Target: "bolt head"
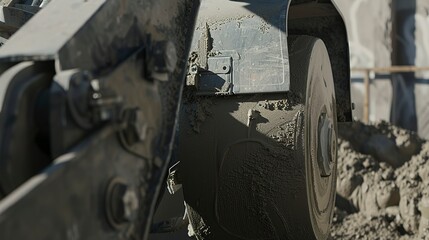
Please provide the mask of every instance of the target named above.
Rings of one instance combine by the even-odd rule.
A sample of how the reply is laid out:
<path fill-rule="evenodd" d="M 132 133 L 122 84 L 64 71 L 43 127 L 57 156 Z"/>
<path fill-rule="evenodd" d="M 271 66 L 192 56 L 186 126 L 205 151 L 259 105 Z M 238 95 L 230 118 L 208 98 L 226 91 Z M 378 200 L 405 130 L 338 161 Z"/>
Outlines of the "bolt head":
<path fill-rule="evenodd" d="M 139 201 L 136 189 L 127 185 L 124 181 L 116 179 L 110 183 L 107 193 L 106 208 L 108 219 L 112 226 L 116 228 L 120 228 L 124 224 L 128 222 L 133 222 L 137 220 L 139 207 Z"/>
<path fill-rule="evenodd" d="M 137 194 L 135 190 L 135 189 L 126 188 L 128 189 L 126 191 L 122 198 L 122 203 L 124 211 L 124 217 L 127 221 L 131 222 L 136 220 L 139 206 L 139 202 Z"/>

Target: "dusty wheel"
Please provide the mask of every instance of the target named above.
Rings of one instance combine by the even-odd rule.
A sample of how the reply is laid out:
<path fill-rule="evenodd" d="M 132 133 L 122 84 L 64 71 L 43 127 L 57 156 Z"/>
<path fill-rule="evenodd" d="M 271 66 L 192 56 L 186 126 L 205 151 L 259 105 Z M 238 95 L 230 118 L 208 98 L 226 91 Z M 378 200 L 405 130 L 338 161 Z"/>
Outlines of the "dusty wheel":
<path fill-rule="evenodd" d="M 324 239 L 328 238 L 335 197 L 336 159 L 336 116 L 333 78 L 328 54 L 324 43 L 317 38 L 306 36 L 290 37 L 291 92 L 287 94 L 271 94 L 218 98 L 189 98 L 182 115 L 179 148 L 179 157 L 182 162 L 184 195 L 192 227 L 198 239 L 256 239 Z"/>
<path fill-rule="evenodd" d="M 302 95 L 303 113 L 303 124 L 299 127 L 302 132 L 299 141 L 297 154 L 303 154 L 297 158 L 305 160 L 306 186 L 307 193 L 306 200 L 302 210 L 304 215 L 309 218 L 304 226 L 307 227 L 311 226 L 309 233 L 295 235 L 300 238 L 307 236 L 309 238 L 324 239 L 328 238 L 335 200 L 337 145 L 337 127 L 336 104 L 332 72 L 328 53 L 324 44 L 320 39 L 308 36 L 297 36 L 289 38 L 291 74 L 291 91 Z M 306 70 L 304 66 L 308 66 Z"/>

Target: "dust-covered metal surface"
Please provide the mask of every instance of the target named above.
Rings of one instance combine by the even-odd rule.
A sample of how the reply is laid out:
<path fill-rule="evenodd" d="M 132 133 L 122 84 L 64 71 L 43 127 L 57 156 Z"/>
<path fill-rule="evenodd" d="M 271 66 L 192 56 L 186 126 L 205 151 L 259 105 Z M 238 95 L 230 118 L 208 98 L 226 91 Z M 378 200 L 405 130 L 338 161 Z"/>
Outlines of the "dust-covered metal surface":
<path fill-rule="evenodd" d="M 31 150 L 23 160 L 29 163 L 42 160 L 31 151 L 42 151 L 48 158 L 47 167 L 7 186 L 0 180 L 0 197 L 4 197 L 0 202 L 0 239 L 145 239 L 149 231 L 151 220 L 171 155 L 186 66 L 199 0 L 137 0 L 133 1 L 99 0 L 92 1 L 74 0 L 57 0 L 52 2 L 17 33 L 0 51 L 3 72 L 0 78 L 4 88 L 1 93 L 2 110 L 0 130 L 1 138 L 6 139 L 11 136 L 15 141 L 2 141 L 0 148 L 1 153 L 0 169 L 5 170 L 7 165 L 21 159 L 20 155 L 10 154 L 6 151 L 14 143 L 16 147 L 24 136 L 19 127 L 27 117 L 26 112 L 35 113 L 37 121 L 26 124 L 44 127 L 41 138 L 29 138 L 25 144 Z M 27 78 L 37 83 L 41 80 L 30 78 L 43 74 L 41 88 L 30 88 L 25 83 Z M 18 167 L 13 171 L 0 171 L 0 179 L 13 178 L 19 171 Z M 15 100 L 8 96 L 25 89 L 25 94 L 16 95 Z M 18 64 L 14 61 L 35 60 L 34 68 L 31 61 Z M 32 74 L 22 74 L 28 67 Z M 28 101 L 25 96 L 32 96 L 35 100 Z M 50 60 L 42 62 L 42 68 L 36 60 Z M 11 111 L 4 111 L 6 104 Z"/>
<path fill-rule="evenodd" d="M 336 149 L 329 146 L 335 145 L 336 136 L 331 131 L 336 128 L 334 83 L 328 53 L 325 46 L 321 40 L 310 36 L 301 36 L 288 43 L 291 50 L 291 91 L 287 93 L 269 94 L 252 94 L 225 97 L 199 96 L 194 91 L 186 95 L 184 111 L 181 112 L 181 126 L 178 157 L 181 162 L 184 196 L 192 229 L 197 239 L 326 239 L 329 234 L 329 228 L 334 204 L 335 186 L 335 167 Z M 326 174 L 317 165 L 322 153 L 330 156 L 327 160 L 332 166 L 330 174 Z M 326 119 L 329 123 L 328 132 L 324 134 L 319 119 Z M 324 144 L 318 140 L 323 133 L 333 144 Z M 324 149 L 324 153 L 317 151 L 319 145 Z"/>
<path fill-rule="evenodd" d="M 348 40 L 346 27 L 341 14 L 331 2 L 325 3 L 308 3 L 291 6 L 288 20 L 289 34 L 314 36 L 323 40 L 328 50 L 334 76 L 335 90 L 337 101 L 337 116 L 339 122 L 347 122 L 352 121 L 352 113 L 350 91 L 350 64 Z"/>
<path fill-rule="evenodd" d="M 100 71 L 107 70 L 126 58 L 144 44 L 150 45 L 152 41 L 162 40 L 162 35 L 156 34 L 157 31 L 176 23 L 166 14 L 170 11 L 177 11 L 181 7 L 169 3 L 167 7 L 161 2 L 151 3 L 144 1 L 115 1 L 97 0 L 93 1 L 75 0 L 56 0 L 47 5 L 45 9 L 38 14 L 18 32 L 14 35 L 10 42 L 4 46 L 0 54 L 0 59 L 18 61 L 22 60 L 55 59 L 57 68 L 61 70 L 66 70 L 76 68 L 82 68 Z M 33 32 L 31 38 L 26 37 L 29 31 Z M 152 12 L 152 15 L 144 14 L 148 11 Z M 150 35 L 141 29 L 152 32 Z M 45 37 L 49 35 L 49 41 Z"/>
<path fill-rule="evenodd" d="M 305 191 L 297 185 L 292 187 L 289 183 L 296 179 L 296 175 L 305 174 L 294 163 L 293 157 L 296 143 L 294 127 L 299 119 L 301 109 L 296 106 L 293 96 L 280 95 L 261 95 L 257 96 L 245 95 L 223 98 L 197 98 L 195 103 L 187 103 L 186 107 L 181 116 L 181 130 L 179 142 L 179 156 L 183 173 L 183 189 L 188 212 L 191 223 L 198 239 L 286 239 L 287 233 L 282 222 L 283 206 L 276 205 L 276 199 L 284 199 L 297 193 Z M 202 105 L 208 115 L 198 128 L 198 133 L 195 125 L 188 124 L 195 118 L 200 118 L 199 112 L 204 110 L 193 111 L 194 105 Z M 192 179 L 202 179 L 196 182 Z"/>
<path fill-rule="evenodd" d="M 25 24 L 37 13 L 52 0 L 0 0 L 0 46 L 7 42 L 10 37 Z"/>
<path fill-rule="evenodd" d="M 7 40 L 11 36 L 30 19 L 40 10 L 40 6 L 35 4 L 33 5 L 28 4 L 24 4 L 19 1 L 0 1 L 0 42 L 2 46 Z"/>
<path fill-rule="evenodd" d="M 3 61 L 14 60 L 19 61 L 23 60 L 54 59 L 60 50 L 84 25 L 103 4 L 107 2 L 106 0 L 94 0 L 90 1 L 78 0 L 55 0 L 48 5 L 45 9 L 38 14 L 29 22 L 24 26 L 12 37 L 8 43 L 3 46 L 0 52 L 0 57 Z M 31 31 L 31 37 L 28 36 Z"/>
<path fill-rule="evenodd" d="M 309 35 L 321 38 L 327 46 L 330 56 L 333 69 L 337 100 L 338 120 L 343 122 L 352 120 L 352 114 L 350 94 L 350 72 L 347 33 L 341 14 L 330 0 L 322 1 L 299 0 L 291 1 L 258 1 L 254 0 L 234 1 L 204 1 L 204 7 L 199 17 L 192 48 L 193 54 L 189 61 L 191 66 L 188 76 L 187 84 L 199 90 L 200 95 L 224 95 L 246 93 L 289 91 L 289 61 L 287 53 L 287 34 Z M 223 72 L 219 70 L 216 66 L 225 61 L 230 61 L 222 65 Z M 208 64 L 209 60 L 217 63 L 213 66 Z"/>
<path fill-rule="evenodd" d="M 207 0 L 202 2 L 193 42 L 192 52 L 193 56 L 190 60 L 191 70 L 188 78 L 192 79 L 189 83 L 197 88 L 201 94 L 207 95 L 224 94 L 233 94 L 271 92 L 283 92 L 289 90 L 289 68 L 287 42 L 287 28 L 286 24 L 289 1 L 274 0 L 264 1 L 252 1 Z"/>

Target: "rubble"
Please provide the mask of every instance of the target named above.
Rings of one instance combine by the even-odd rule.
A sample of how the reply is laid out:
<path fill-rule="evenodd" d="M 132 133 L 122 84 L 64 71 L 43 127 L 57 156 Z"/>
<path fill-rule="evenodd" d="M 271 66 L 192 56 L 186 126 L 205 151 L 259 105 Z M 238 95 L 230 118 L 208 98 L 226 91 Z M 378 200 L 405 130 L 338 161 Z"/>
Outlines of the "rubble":
<path fill-rule="evenodd" d="M 337 199 L 331 236 L 336 239 L 429 239 L 428 231 L 429 222 L 429 142 L 420 138 L 413 132 L 398 128 L 385 122 L 381 122 L 374 125 L 365 125 L 359 122 L 348 125 L 339 125 L 339 136 L 337 192 Z"/>

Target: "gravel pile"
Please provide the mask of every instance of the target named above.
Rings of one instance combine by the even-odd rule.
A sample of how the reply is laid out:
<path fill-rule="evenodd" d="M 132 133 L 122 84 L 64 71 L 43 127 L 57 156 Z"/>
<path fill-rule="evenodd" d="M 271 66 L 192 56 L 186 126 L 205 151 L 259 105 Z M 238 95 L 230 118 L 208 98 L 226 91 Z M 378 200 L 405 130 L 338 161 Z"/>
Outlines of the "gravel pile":
<path fill-rule="evenodd" d="M 335 239 L 429 239 L 429 233 L 427 229 L 429 225 L 429 143 L 420 138 L 414 133 L 388 124 L 384 122 L 368 126 L 358 122 L 348 125 L 339 126 L 338 174 L 337 183 L 337 200 L 331 236 Z"/>

